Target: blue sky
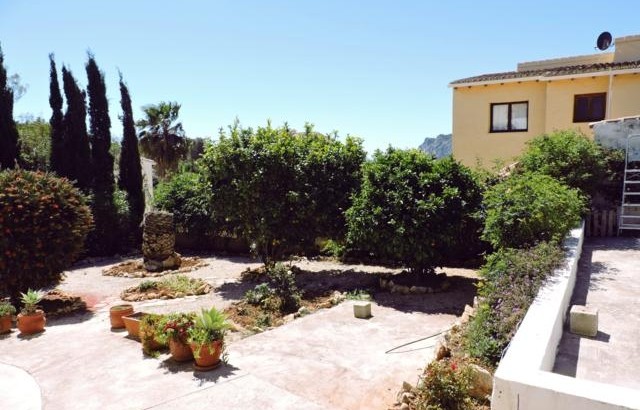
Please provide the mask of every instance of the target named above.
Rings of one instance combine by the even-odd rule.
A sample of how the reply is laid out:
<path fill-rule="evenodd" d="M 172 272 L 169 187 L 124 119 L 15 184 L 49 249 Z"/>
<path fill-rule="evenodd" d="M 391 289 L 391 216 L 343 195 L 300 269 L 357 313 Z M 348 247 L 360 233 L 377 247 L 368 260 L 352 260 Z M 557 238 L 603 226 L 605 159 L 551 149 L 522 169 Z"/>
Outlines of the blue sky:
<path fill-rule="evenodd" d="M 130 89 L 136 118 L 140 118 L 140 106 L 161 101 L 176 101 L 182 104 L 181 119 L 189 137 L 216 137 L 218 128 L 232 123 L 237 116 L 245 126 L 264 125 L 269 118 L 275 126 L 287 121 L 293 128 L 302 129 L 305 122 L 315 123 L 317 131 L 356 135 L 364 139 L 367 151 L 389 146 L 417 147 L 425 138 L 451 132 L 451 91 L 447 86 L 451 80 L 484 73 L 514 70 L 517 62 L 594 53 L 595 38 L 606 29 L 615 37 L 640 33 L 637 15 L 640 8 L 630 1 L 503 1 L 350 1 L 346 0 L 300 1 L 146 1 L 0 0 L 0 38 L 9 74 L 18 73 L 29 88 L 25 96 L 15 104 L 14 116 L 29 113 L 49 119 L 48 90 L 48 53 L 54 52 L 59 67 L 67 65 L 84 88 L 86 53 L 89 48 L 106 76 L 113 137 L 121 136 L 118 78 L 120 68 Z"/>

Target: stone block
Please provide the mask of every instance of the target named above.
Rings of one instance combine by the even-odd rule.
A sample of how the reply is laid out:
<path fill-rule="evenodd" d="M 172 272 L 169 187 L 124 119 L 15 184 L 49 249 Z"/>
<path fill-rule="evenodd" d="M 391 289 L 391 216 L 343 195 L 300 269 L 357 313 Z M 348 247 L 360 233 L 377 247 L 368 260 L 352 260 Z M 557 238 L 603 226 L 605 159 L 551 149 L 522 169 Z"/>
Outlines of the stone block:
<path fill-rule="evenodd" d="M 572 305 L 570 312 L 570 330 L 571 332 L 582 336 L 595 337 L 598 331 L 598 309 L 579 305 Z"/>
<path fill-rule="evenodd" d="M 371 303 L 367 302 L 356 302 L 353 306 L 354 312 L 354 316 L 357 318 L 367 319 L 371 317 Z"/>

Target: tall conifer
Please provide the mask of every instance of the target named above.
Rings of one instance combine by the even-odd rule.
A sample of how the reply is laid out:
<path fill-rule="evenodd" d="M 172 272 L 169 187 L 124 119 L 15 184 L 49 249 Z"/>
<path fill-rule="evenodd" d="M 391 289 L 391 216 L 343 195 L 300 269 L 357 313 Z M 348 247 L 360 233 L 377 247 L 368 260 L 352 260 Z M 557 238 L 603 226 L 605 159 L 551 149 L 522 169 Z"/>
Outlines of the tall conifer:
<path fill-rule="evenodd" d="M 64 118 L 62 110 L 63 105 L 63 101 L 59 86 L 56 66 L 53 53 L 49 55 L 50 63 L 50 94 L 49 101 L 52 111 L 52 115 L 49 122 L 51 127 L 51 143 L 50 164 L 51 170 L 59 175 L 64 176 L 68 174 L 65 168 L 67 164 L 64 145 Z"/>
<path fill-rule="evenodd" d="M 63 65 L 62 72 L 64 91 L 67 103 L 67 110 L 64 116 L 64 128 L 65 132 L 64 141 L 64 146 L 68 168 L 65 176 L 72 180 L 76 181 L 77 186 L 86 193 L 90 193 L 92 178 L 91 155 L 89 141 L 86 126 L 86 113 L 85 94 L 79 87 L 71 72 Z"/>
<path fill-rule="evenodd" d="M 140 233 L 141 233 L 140 226 L 144 215 L 145 201 L 143 189 L 143 183 L 139 150 L 132 110 L 131 100 L 128 88 L 123 81 L 121 74 L 120 77 L 120 86 L 122 114 L 123 136 L 121 143 L 121 149 L 119 167 L 119 187 L 127 193 L 127 198 L 129 206 L 129 213 L 131 229 L 135 233 L 136 243 L 141 240 Z"/>
<path fill-rule="evenodd" d="M 4 63 L 4 55 L 0 46 L 0 170 L 14 167 L 18 161 L 19 155 L 19 148 L 18 133 L 13 116 L 13 107 L 14 99 L 13 90 L 7 84 L 7 72 Z"/>
<path fill-rule="evenodd" d="M 90 235 L 90 253 L 97 255 L 109 255 L 115 253 L 117 249 L 119 232 L 117 222 L 117 214 L 114 202 L 114 187 L 113 158 L 109 151 L 111 145 L 110 122 L 104 77 L 97 65 L 93 55 L 89 53 L 86 68 L 88 81 L 87 88 L 89 102 L 91 155 L 93 175 L 93 181 L 92 185 L 94 197 L 92 208 L 95 223 L 94 230 Z"/>

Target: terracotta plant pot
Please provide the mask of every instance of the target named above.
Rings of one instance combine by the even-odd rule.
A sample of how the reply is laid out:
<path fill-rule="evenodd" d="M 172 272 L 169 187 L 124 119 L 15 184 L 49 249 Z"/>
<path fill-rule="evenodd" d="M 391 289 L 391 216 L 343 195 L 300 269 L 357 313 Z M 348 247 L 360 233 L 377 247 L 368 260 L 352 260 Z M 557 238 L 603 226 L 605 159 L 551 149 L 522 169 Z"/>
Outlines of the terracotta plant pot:
<path fill-rule="evenodd" d="M 0 334 L 3 334 L 11 332 L 12 324 L 12 315 L 6 315 L 1 317 L 0 318 Z"/>
<path fill-rule="evenodd" d="M 123 323 L 130 337 L 131 337 L 139 341 L 140 339 L 139 330 L 140 332 L 140 323 L 142 319 L 146 314 L 142 312 L 138 312 L 126 316 L 122 316 Z"/>
<path fill-rule="evenodd" d="M 38 333 L 43 331 L 45 326 L 46 320 L 43 310 L 36 310 L 36 313 L 27 315 L 21 314 L 23 313 L 18 314 L 18 318 L 17 325 L 21 333 L 26 335 Z"/>
<path fill-rule="evenodd" d="M 205 371 L 210 370 L 219 366 L 222 352 L 222 341 L 217 340 L 208 344 L 200 345 L 192 343 L 190 346 L 194 356 L 196 364 L 195 369 Z"/>
<path fill-rule="evenodd" d="M 178 340 L 171 338 L 169 341 L 169 347 L 172 357 L 175 361 L 180 362 L 189 361 L 193 359 L 193 355 L 192 350 L 188 344 L 183 343 Z"/>
<path fill-rule="evenodd" d="M 134 310 L 132 305 L 128 304 L 124 304 L 122 305 L 117 305 L 110 308 L 110 321 L 112 329 L 118 329 L 126 327 L 122 318 L 122 317 L 133 314 Z"/>

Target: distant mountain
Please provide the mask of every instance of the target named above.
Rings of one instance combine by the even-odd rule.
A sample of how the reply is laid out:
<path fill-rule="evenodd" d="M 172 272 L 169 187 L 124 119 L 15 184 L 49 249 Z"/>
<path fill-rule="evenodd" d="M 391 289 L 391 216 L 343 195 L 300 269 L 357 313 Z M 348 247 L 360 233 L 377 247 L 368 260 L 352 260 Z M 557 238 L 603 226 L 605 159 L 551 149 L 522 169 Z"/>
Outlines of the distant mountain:
<path fill-rule="evenodd" d="M 452 134 L 441 134 L 434 138 L 425 138 L 424 142 L 418 147 L 425 152 L 433 155 L 437 158 L 441 158 L 450 155 L 452 152 Z"/>

